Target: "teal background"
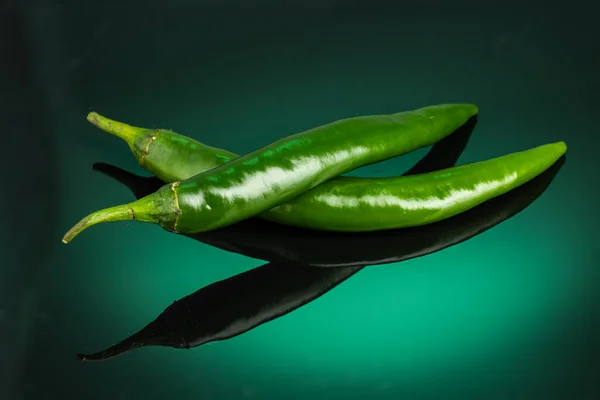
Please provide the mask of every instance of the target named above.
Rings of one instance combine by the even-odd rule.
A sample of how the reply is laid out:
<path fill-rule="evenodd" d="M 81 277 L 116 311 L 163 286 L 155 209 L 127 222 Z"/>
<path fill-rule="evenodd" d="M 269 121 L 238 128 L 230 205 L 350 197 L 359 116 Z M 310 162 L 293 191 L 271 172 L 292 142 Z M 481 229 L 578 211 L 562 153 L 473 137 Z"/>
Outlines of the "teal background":
<path fill-rule="evenodd" d="M 568 3 L 439 1 L 431 0 L 367 8 L 355 2 L 285 5 L 173 5 L 56 5 L 4 8 L 3 38 L 10 55 L 4 83 L 15 92 L 4 102 L 9 135 L 3 177 L 3 231 L 0 322 L 3 356 L 1 399 L 243 399 L 320 399 L 592 399 L 600 397 L 600 323 L 597 230 L 599 197 L 597 181 L 598 92 L 600 88 L 597 7 L 573 0 Z M 521 214 L 464 243 L 430 255 L 400 263 L 366 268 L 327 294 L 296 311 L 232 339 L 188 350 L 146 348 L 103 363 L 85 364 L 75 361 L 75 353 L 101 350 L 144 326 L 175 300 L 209 284 L 266 263 L 168 233 L 155 226 L 125 222 L 95 226 L 66 246 L 59 241 L 68 228 L 89 212 L 133 199 L 129 190 L 90 168 L 101 160 L 144 175 L 124 144 L 90 125 L 84 118 L 89 110 L 136 125 L 167 128 L 242 155 L 286 135 L 348 116 L 395 112 L 443 102 L 472 102 L 480 107 L 479 121 L 459 164 L 482 160 L 564 139 L 569 147 L 567 161 L 547 192 Z M 426 149 L 352 172 L 360 176 L 400 175 L 426 153 Z"/>

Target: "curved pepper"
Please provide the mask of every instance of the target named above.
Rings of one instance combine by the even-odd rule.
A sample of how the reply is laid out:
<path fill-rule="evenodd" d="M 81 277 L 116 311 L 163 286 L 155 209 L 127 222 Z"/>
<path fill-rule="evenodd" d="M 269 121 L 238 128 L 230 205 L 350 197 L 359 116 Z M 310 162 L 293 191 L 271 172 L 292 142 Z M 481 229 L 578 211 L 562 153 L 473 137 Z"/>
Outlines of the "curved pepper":
<path fill-rule="evenodd" d="M 368 183 L 354 178 L 349 178 L 334 185 L 328 181 L 313 190 L 308 199 L 302 194 L 286 203 L 271 209 L 270 214 L 263 217 L 285 224 L 322 230 L 351 232 L 394 229 L 430 224 L 456 215 L 520 186 L 542 173 L 559 159 L 567 150 L 565 142 L 558 142 L 488 160 L 419 175 L 389 178 L 371 179 Z M 305 212 L 309 207 L 312 212 Z"/>
<path fill-rule="evenodd" d="M 196 233 L 217 229 L 265 212 L 330 179 L 365 165 L 376 163 L 435 143 L 454 131 L 478 111 L 476 106 L 462 104 L 425 107 L 417 110 L 388 115 L 377 115 L 348 118 L 287 137 L 215 168 L 182 181 L 176 181 L 137 201 L 98 211 L 84 218 L 64 236 L 63 242 L 67 243 L 87 227 L 103 222 L 135 220 L 157 224 L 167 230 L 178 233 Z M 136 141 L 130 130 L 124 128 L 121 132 L 133 149 Z M 148 132 L 149 138 L 146 149 L 161 136 Z M 150 151 L 141 152 L 140 159 L 146 163 Z"/>
<path fill-rule="evenodd" d="M 87 117 L 88 121 L 104 131 L 120 138 L 126 142 L 138 163 L 153 175 L 165 182 L 170 183 L 184 180 L 227 163 L 240 156 L 226 150 L 206 145 L 189 137 L 164 129 L 152 129 L 137 127 L 107 118 L 95 112 L 90 112 Z M 396 121 L 399 135 L 403 135 L 404 141 L 398 143 L 401 147 L 400 151 L 406 153 L 433 144 L 452 133 L 478 113 L 478 108 L 471 104 L 444 104 L 405 112 L 393 115 L 402 118 Z M 336 124 L 346 121 L 371 119 L 371 125 L 368 130 L 375 129 L 382 123 L 385 116 L 355 117 L 330 124 L 335 131 Z M 333 180 L 344 179 L 336 176 Z M 387 146 L 395 145 L 392 141 Z M 423 116 L 430 120 L 424 121 Z M 436 138 L 432 141 L 432 136 Z"/>
<path fill-rule="evenodd" d="M 450 170 L 436 172 L 409 179 L 405 177 L 381 178 L 339 177 L 330 180 L 260 215 L 264 219 L 288 225 L 312 229 L 338 231 L 372 231 L 417 226 L 442 220 L 467 210 L 483 202 L 515 188 L 541 173 L 556 161 L 566 150 L 565 144 L 561 142 L 508 156 Z M 224 157 L 230 157 L 231 153 L 204 145 L 189 138 L 167 131 L 162 134 L 162 142 L 154 143 L 152 163 L 145 168 L 162 180 L 191 173 L 191 165 L 200 171 L 213 165 Z M 95 125 L 112 134 L 121 124 L 95 114 L 91 119 Z M 190 162 L 180 166 L 185 157 L 190 157 Z M 142 128 L 134 128 L 124 125 L 128 129 L 137 132 Z"/>

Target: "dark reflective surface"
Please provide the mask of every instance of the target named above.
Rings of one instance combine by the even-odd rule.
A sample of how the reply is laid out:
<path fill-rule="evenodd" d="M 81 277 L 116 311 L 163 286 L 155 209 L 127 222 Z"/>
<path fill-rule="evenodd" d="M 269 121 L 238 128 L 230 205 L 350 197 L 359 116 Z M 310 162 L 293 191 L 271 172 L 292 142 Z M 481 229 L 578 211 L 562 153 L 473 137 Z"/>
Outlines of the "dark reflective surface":
<path fill-rule="evenodd" d="M 85 361 L 101 361 L 145 346 L 162 346 L 187 349 L 211 342 L 234 337 L 290 312 L 318 298 L 366 266 L 396 262 L 433 253 L 476 236 L 523 210 L 544 192 L 566 160 L 564 156 L 538 177 L 516 189 L 450 219 L 422 227 L 374 233 L 346 234 L 312 231 L 287 227 L 257 219 L 248 220 L 230 227 L 189 237 L 230 251 L 273 262 L 205 287 L 175 302 L 144 328 L 128 338 L 105 350 L 91 354 L 79 354 L 78 359 Z M 475 121 L 471 121 L 468 125 L 432 148 L 428 154 L 405 174 L 420 173 L 453 165 L 467 142 Z M 95 168 L 118 180 L 129 187 L 136 197 L 141 197 L 163 184 L 158 179 L 137 176 L 107 164 L 96 164 Z"/>
<path fill-rule="evenodd" d="M 598 2 L 446 1 L 385 2 L 386 7 L 352 0 L 317 2 L 199 1 L 180 6 L 138 4 L 9 0 L 0 12 L 0 36 L 3 157 L 1 206 L 3 235 L 0 268 L 0 400 L 165 400 L 282 400 L 596 400 L 600 398 L 600 247 L 597 243 L 600 196 L 597 179 L 600 164 L 597 117 L 600 101 Z M 460 244 L 400 263 L 364 269 L 317 299 L 280 318 L 222 342 L 207 344 L 189 352 L 156 345 L 104 363 L 81 363 L 74 354 L 101 350 L 141 329 L 177 299 L 267 263 L 139 223 L 103 224 L 67 246 L 59 240 L 80 215 L 134 198 L 127 188 L 90 169 L 92 162 L 103 161 L 144 176 L 122 142 L 93 128 L 84 118 L 91 110 L 137 125 L 173 129 L 210 145 L 244 154 L 293 133 L 345 117 L 397 111 L 454 101 L 474 102 L 481 110 L 477 127 L 458 163 L 476 162 L 563 139 L 569 147 L 567 161 L 549 187 L 527 210 Z M 420 249 L 404 238 L 349 245 L 329 239 L 327 249 L 297 230 L 284 236 L 270 235 L 254 221 L 236 235 L 209 238 L 214 244 L 273 261 L 271 265 L 309 276 L 313 270 L 300 265 L 303 259 L 324 265 L 370 262 L 439 247 L 439 235 L 428 234 Z M 237 321 L 242 329 L 291 307 L 278 302 L 276 286 L 265 293 L 251 293 L 270 307 L 243 309 L 248 300 L 229 290 L 201 304 L 223 310 L 223 319 L 205 310 L 193 311 L 210 325 L 198 337 L 216 337 L 221 332 L 237 332 L 224 320 Z M 418 156 L 411 154 L 358 172 L 362 176 L 397 175 L 411 168 Z M 300 291 L 297 298 L 309 298 L 322 289 Z M 484 226 L 473 217 L 472 233 Z M 321 268 L 315 274 L 335 274 L 333 269 Z M 481 211 L 480 222 L 494 215 Z M 236 290 L 247 294 L 243 280 Z"/>

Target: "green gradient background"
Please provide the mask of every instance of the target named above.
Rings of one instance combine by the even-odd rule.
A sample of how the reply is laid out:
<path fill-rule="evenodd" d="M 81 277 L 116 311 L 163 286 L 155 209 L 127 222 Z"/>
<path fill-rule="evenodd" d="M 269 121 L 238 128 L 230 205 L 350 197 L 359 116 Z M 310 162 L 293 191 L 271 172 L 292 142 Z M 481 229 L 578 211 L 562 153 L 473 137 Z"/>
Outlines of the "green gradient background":
<path fill-rule="evenodd" d="M 522 3 L 465 3 L 431 1 L 376 12 L 339 7 L 299 7 L 295 9 L 193 7 L 74 9 L 66 7 L 33 11 L 39 33 L 54 25 L 62 47 L 53 50 L 61 53 L 63 94 L 56 99 L 55 140 L 59 163 L 60 205 L 53 241 L 55 248 L 40 276 L 39 321 L 30 344 L 34 356 L 27 365 L 24 398 L 147 399 L 355 399 L 590 399 L 599 397 L 599 308 L 597 255 L 598 190 L 597 115 L 600 84 L 598 47 L 593 38 L 600 35 L 589 11 Z M 522 213 L 478 237 L 438 253 L 403 263 L 367 268 L 315 302 L 241 336 L 188 351 L 150 347 L 101 364 L 78 364 L 74 353 L 98 351 L 141 328 L 172 302 L 206 285 L 265 263 L 233 254 L 139 223 L 116 223 L 94 227 L 66 246 L 59 238 L 76 220 L 94 210 L 131 200 L 130 191 L 91 169 L 93 162 L 104 161 L 144 175 L 123 143 L 88 124 L 84 117 L 90 110 L 137 125 L 169 128 L 215 146 L 243 154 L 289 134 L 344 117 L 375 113 L 389 113 L 443 102 L 473 102 L 480 106 L 479 122 L 459 163 L 481 160 L 559 140 L 569 144 L 568 160 L 546 193 Z M 353 172 L 364 177 L 401 174 L 424 154 L 425 150 Z"/>

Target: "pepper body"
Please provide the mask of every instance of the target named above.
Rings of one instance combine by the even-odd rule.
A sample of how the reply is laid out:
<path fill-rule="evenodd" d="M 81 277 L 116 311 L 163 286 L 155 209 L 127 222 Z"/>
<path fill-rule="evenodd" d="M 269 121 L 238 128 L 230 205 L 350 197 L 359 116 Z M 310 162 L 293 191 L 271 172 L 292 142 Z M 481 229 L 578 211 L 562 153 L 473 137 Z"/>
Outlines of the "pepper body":
<path fill-rule="evenodd" d="M 194 233 L 216 229 L 264 212 L 332 178 L 365 165 L 376 163 L 435 143 L 461 126 L 476 110 L 475 106 L 449 105 L 422 108 L 418 110 L 390 115 L 379 115 L 350 118 L 338 121 L 284 138 L 259 150 L 240 157 L 226 164 L 182 181 L 173 187 L 181 213 L 174 222 L 173 230 L 182 233 Z"/>
<path fill-rule="evenodd" d="M 285 224 L 322 230 L 339 231 L 367 231 L 419 226 L 429 224 L 454 216 L 524 184 L 542 173 L 558 160 L 566 151 L 565 142 L 558 142 L 488 160 L 419 175 L 363 180 L 352 178 L 334 184 L 326 182 L 312 190 L 309 197 L 303 194 L 270 210 L 264 217 Z"/>
<path fill-rule="evenodd" d="M 328 180 L 362 166 L 382 161 L 435 143 L 456 130 L 478 111 L 476 106 L 468 104 L 451 104 L 429 107 L 388 115 L 374 115 L 344 119 L 284 138 L 269 145 L 212 169 L 181 181 L 176 181 L 135 202 L 99 211 L 86 217 L 67 233 L 62 240 L 66 243 L 85 228 L 98 223 L 130 219 L 155 223 L 170 231 L 182 233 L 198 233 L 226 226 L 265 212 Z M 160 136 L 154 134 L 146 147 L 140 153 L 145 166 L 149 162 L 151 146 Z M 123 138 L 127 135 L 132 151 L 140 137 L 124 132 L 134 127 L 124 127 Z"/>
<path fill-rule="evenodd" d="M 339 130 L 343 128 L 354 132 L 354 136 L 362 136 L 362 142 L 368 147 L 378 144 L 375 140 L 379 129 L 384 135 L 386 130 L 396 137 L 380 144 L 393 154 L 403 154 L 433 144 L 447 136 L 463 125 L 478 112 L 477 106 L 470 104 L 444 104 L 388 115 L 365 116 L 344 119 L 298 134 L 303 136 L 318 133 L 322 139 L 325 134 L 335 141 L 337 136 L 344 136 L 348 134 Z M 154 175 L 165 182 L 181 181 L 227 163 L 239 157 L 236 153 L 203 144 L 193 139 L 166 129 L 150 129 L 135 127 L 109 119 L 93 112 L 88 115 L 88 120 L 98 127 L 125 140 L 140 165 Z M 343 143 L 334 143 L 335 148 L 343 148 Z M 306 146 L 315 146 L 307 141 Z M 291 136 L 281 140 L 288 141 Z M 373 154 L 378 158 L 375 150 Z"/>

